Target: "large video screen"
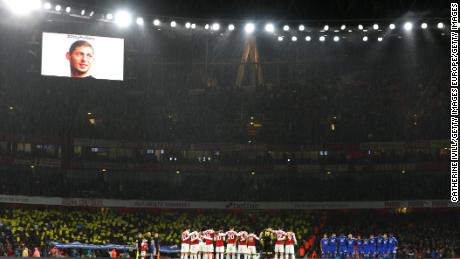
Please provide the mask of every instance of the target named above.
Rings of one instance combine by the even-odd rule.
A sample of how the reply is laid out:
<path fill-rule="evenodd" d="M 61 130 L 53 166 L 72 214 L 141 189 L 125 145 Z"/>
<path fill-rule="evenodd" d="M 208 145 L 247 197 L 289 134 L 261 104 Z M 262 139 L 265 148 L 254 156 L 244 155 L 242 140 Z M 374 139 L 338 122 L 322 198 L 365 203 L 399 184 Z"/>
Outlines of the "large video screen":
<path fill-rule="evenodd" d="M 124 41 L 122 38 L 115 38 L 68 34 L 43 32 L 42 41 L 42 64 L 41 71 L 42 75 L 81 78 L 105 79 L 110 80 L 123 80 Z"/>

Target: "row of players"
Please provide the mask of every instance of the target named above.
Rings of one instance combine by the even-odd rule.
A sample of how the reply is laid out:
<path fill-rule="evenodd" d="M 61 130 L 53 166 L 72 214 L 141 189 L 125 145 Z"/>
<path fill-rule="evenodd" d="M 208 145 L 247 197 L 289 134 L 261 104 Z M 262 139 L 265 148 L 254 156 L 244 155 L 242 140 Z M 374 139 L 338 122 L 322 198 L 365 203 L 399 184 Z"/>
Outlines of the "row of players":
<path fill-rule="evenodd" d="M 334 232 L 330 237 L 325 233 L 320 243 L 322 256 L 324 258 L 334 258 L 338 256 L 342 257 L 355 258 L 357 257 L 362 258 L 373 258 L 377 256 L 380 258 L 396 258 L 398 242 L 396 238 L 391 233 L 388 237 L 387 234 L 379 235 L 375 238 L 373 234 L 367 238 L 363 238 L 363 240 L 359 234 L 356 238 L 350 233 L 347 238 L 343 233 L 338 238 Z"/>
<path fill-rule="evenodd" d="M 188 259 L 189 253 L 192 259 L 198 259 L 198 254 L 202 253 L 204 259 L 212 259 L 215 251 L 215 259 L 224 259 L 224 254 L 226 254 L 226 259 L 234 259 L 243 255 L 244 259 L 258 259 L 259 255 L 257 252 L 257 243 L 262 238 L 263 232 L 260 233 L 259 236 L 252 232 L 250 233 L 243 231 L 236 232 L 232 227 L 230 230 L 225 232 L 221 230 L 217 231 L 210 229 L 201 232 L 197 231 L 190 232 L 190 229 L 185 230 L 181 235 L 182 240 L 181 251 L 181 259 Z M 276 235 L 275 252 L 275 259 L 278 259 L 278 253 L 281 259 L 295 259 L 294 245 L 296 245 L 297 241 L 294 233 L 291 231 L 286 232 L 280 229 L 278 230 L 273 230 L 270 228 L 265 230 Z"/>

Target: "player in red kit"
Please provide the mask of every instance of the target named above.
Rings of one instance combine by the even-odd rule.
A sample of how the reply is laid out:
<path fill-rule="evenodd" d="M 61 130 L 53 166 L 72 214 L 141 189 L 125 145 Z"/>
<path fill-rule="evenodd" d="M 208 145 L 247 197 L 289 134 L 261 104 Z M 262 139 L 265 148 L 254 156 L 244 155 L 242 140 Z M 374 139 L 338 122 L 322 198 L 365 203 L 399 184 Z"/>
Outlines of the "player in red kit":
<path fill-rule="evenodd" d="M 236 235 L 239 237 L 237 255 L 238 253 L 238 259 L 241 259 L 241 255 L 245 256 L 244 257 L 244 259 L 248 259 L 248 255 L 247 242 L 248 233 L 245 231 L 241 231 Z"/>
<path fill-rule="evenodd" d="M 227 244 L 226 252 L 227 254 L 226 259 L 235 259 L 236 247 L 237 231 L 236 233 L 232 227 L 230 230 L 225 233 L 226 234 Z"/>
<path fill-rule="evenodd" d="M 191 241 L 190 249 L 191 259 L 198 259 L 199 244 L 200 240 L 200 234 L 196 231 L 192 231 L 194 232 L 190 233 L 190 243 Z"/>
<path fill-rule="evenodd" d="M 275 248 L 274 253 L 275 251 L 275 259 L 278 259 L 278 254 L 280 255 L 280 259 L 283 259 L 284 253 L 284 243 L 286 239 L 286 232 L 284 232 L 284 231 L 280 229 L 276 231 L 271 231 L 274 232 L 276 235 L 276 239 Z"/>
<path fill-rule="evenodd" d="M 213 241 L 214 237 L 214 233 L 215 233 L 213 229 L 209 229 L 203 232 L 203 238 L 205 242 L 204 256 L 203 259 L 212 259 L 212 257 L 214 250 Z"/>
<path fill-rule="evenodd" d="M 182 243 L 181 246 L 181 255 L 180 259 L 188 259 L 188 256 L 190 252 L 190 231 L 191 230 L 187 229 L 181 234 Z"/>
<path fill-rule="evenodd" d="M 259 239 L 259 237 L 252 232 L 248 236 L 248 249 L 249 259 L 253 258 L 251 259 L 258 259 L 258 256 L 256 247 L 256 243 Z"/>
<path fill-rule="evenodd" d="M 214 238 L 216 246 L 215 253 L 216 251 L 216 259 L 224 259 L 224 251 L 225 253 L 224 243 L 226 234 L 221 230 L 219 230 L 216 234 L 215 232 Z"/>
<path fill-rule="evenodd" d="M 291 256 L 293 258 L 291 259 L 295 259 L 294 245 L 297 245 L 297 241 L 295 235 L 295 233 L 291 231 L 290 231 L 286 233 L 285 255 L 285 259 L 290 259 Z"/>

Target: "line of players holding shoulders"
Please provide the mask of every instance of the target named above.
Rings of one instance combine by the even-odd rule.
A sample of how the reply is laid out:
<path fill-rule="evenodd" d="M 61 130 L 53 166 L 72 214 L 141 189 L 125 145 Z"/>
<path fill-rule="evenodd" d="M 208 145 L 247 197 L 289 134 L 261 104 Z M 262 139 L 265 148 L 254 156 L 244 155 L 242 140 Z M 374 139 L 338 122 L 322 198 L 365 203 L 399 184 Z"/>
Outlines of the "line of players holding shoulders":
<path fill-rule="evenodd" d="M 379 235 L 375 238 L 373 234 L 363 240 L 359 234 L 356 238 L 350 233 L 347 238 L 343 233 L 337 237 L 334 232 L 329 238 L 326 233 L 320 241 L 322 258 L 336 258 L 337 256 L 349 258 L 396 258 L 398 243 L 397 239 L 391 233 L 388 238 L 387 234 Z"/>
<path fill-rule="evenodd" d="M 222 230 L 216 231 L 209 229 L 201 232 L 197 231 L 190 232 L 190 229 L 185 230 L 181 235 L 182 242 L 181 249 L 181 259 L 188 259 L 189 254 L 192 259 L 201 259 L 200 254 L 203 255 L 203 259 L 224 259 L 224 253 L 227 259 L 239 259 L 242 254 L 245 259 L 259 259 L 259 254 L 257 251 L 257 244 L 261 239 L 263 231 L 258 236 L 253 232 L 249 233 L 245 231 L 236 232 L 233 227 L 229 231 L 225 232 Z M 275 252 L 275 259 L 278 259 L 278 254 L 280 254 L 280 259 L 295 259 L 294 247 L 297 243 L 295 235 L 292 231 L 274 230 L 270 228 L 265 229 L 276 235 Z M 215 257 L 212 256 L 215 251 Z"/>

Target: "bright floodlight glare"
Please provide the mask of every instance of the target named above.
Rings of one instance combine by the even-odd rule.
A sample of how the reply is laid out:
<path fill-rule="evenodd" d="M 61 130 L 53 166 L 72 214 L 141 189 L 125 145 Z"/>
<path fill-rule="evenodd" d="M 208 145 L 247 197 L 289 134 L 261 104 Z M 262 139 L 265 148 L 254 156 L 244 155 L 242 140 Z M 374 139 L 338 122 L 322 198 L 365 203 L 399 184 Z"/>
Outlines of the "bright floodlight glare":
<path fill-rule="evenodd" d="M 218 23 L 214 23 L 212 26 L 212 30 L 217 31 L 220 29 L 220 25 Z"/>
<path fill-rule="evenodd" d="M 341 27 L 341 30 L 345 30 L 346 29 L 346 25 L 344 23 Z"/>
<path fill-rule="evenodd" d="M 57 5 L 56 4 L 55 9 L 57 12 L 61 11 L 62 8 L 61 5 Z"/>
<path fill-rule="evenodd" d="M 189 22 L 188 21 L 185 25 L 185 26 L 188 30 L 191 26 L 191 23 Z"/>
<path fill-rule="evenodd" d="M 176 28 L 177 23 L 175 21 L 171 21 L 170 26 L 174 28 L 175 26 Z"/>
<path fill-rule="evenodd" d="M 130 25 L 132 21 L 132 18 L 130 13 L 124 10 L 120 10 L 122 11 L 118 11 L 115 15 L 115 22 L 118 26 L 122 27 L 126 27 Z"/>
<path fill-rule="evenodd" d="M 156 18 L 153 22 L 154 26 L 160 26 L 160 21 L 157 19 Z"/>
<path fill-rule="evenodd" d="M 208 25 L 210 24 L 206 24 L 205 27 L 206 30 L 208 30 L 210 26 Z"/>
<path fill-rule="evenodd" d="M 44 5 L 44 9 L 49 10 L 51 9 L 51 4 L 48 2 L 47 1 Z"/>
<path fill-rule="evenodd" d="M 228 30 L 233 31 L 235 28 L 236 27 L 232 24 L 229 24 L 228 26 Z"/>
<path fill-rule="evenodd" d="M 338 42 L 340 40 L 339 36 L 334 36 L 333 40 L 336 42 Z"/>
<path fill-rule="evenodd" d="M 306 36 L 305 39 L 307 41 L 311 41 L 311 37 L 310 36 Z"/>
<path fill-rule="evenodd" d="M 325 37 L 324 36 L 320 36 L 319 39 L 322 43 L 323 42 L 325 41 Z"/>
<path fill-rule="evenodd" d="M 144 25 L 144 19 L 142 17 L 138 17 L 136 20 L 136 24 L 138 24 L 140 26 Z"/>
<path fill-rule="evenodd" d="M 106 17 L 108 20 L 112 20 L 113 19 L 113 15 L 110 13 L 109 12 L 106 16 Z"/>
<path fill-rule="evenodd" d="M 305 26 L 303 25 L 299 25 L 299 31 L 304 31 L 305 30 Z"/>
<path fill-rule="evenodd" d="M 410 31 L 411 30 L 413 26 L 411 22 L 407 22 L 404 24 L 404 28 L 406 31 Z"/>
<path fill-rule="evenodd" d="M 279 42 L 283 41 L 283 37 L 282 36 L 278 36 L 278 41 L 281 41 Z"/>
<path fill-rule="evenodd" d="M 421 26 L 422 29 L 427 29 L 428 26 L 427 23 L 422 23 Z"/>
<path fill-rule="evenodd" d="M 382 37 L 378 37 L 378 41 L 381 42 L 383 41 L 383 38 Z"/>
<path fill-rule="evenodd" d="M 82 17 L 84 15 L 85 15 L 86 10 L 85 12 L 84 8 L 81 12 Z"/>
<path fill-rule="evenodd" d="M 329 30 L 329 25 L 325 25 L 323 29 L 326 31 Z"/>
<path fill-rule="evenodd" d="M 363 25 L 359 24 L 358 27 L 359 30 L 363 30 Z"/>
<path fill-rule="evenodd" d="M 39 9 L 42 5 L 40 0 L 4 0 L 5 5 L 14 13 L 18 15 L 24 15 L 29 14 L 32 10 L 36 10 Z"/>
<path fill-rule="evenodd" d="M 374 30 L 378 30 L 379 29 L 379 25 L 378 24 L 374 24 L 373 27 Z"/>
<path fill-rule="evenodd" d="M 392 31 L 393 30 L 396 28 L 395 23 L 394 25 L 393 23 L 389 25 L 389 27 Z"/>
<path fill-rule="evenodd" d="M 65 11 L 68 13 L 70 13 L 71 9 L 71 7 L 67 6 L 69 7 L 66 7 Z"/>
<path fill-rule="evenodd" d="M 89 15 L 91 18 L 94 14 L 94 11 L 91 11 Z"/>
<path fill-rule="evenodd" d="M 247 23 L 244 28 L 245 32 L 249 34 L 253 32 L 254 32 L 255 28 L 255 25 L 252 23 Z"/>
<path fill-rule="evenodd" d="M 270 33 L 274 32 L 274 25 L 270 23 L 269 23 L 265 25 L 265 31 Z"/>
<path fill-rule="evenodd" d="M 368 40 L 368 36 L 365 36 L 361 39 L 365 42 L 369 41 Z"/>
<path fill-rule="evenodd" d="M 439 29 L 443 29 L 444 28 L 444 24 L 441 22 L 440 21 L 437 25 L 438 30 Z"/>
<path fill-rule="evenodd" d="M 295 42 L 297 41 L 297 37 L 296 36 L 292 36 L 291 39 L 294 43 Z"/>
<path fill-rule="evenodd" d="M 283 28 L 284 31 L 289 31 L 290 28 L 289 25 L 284 25 Z"/>

